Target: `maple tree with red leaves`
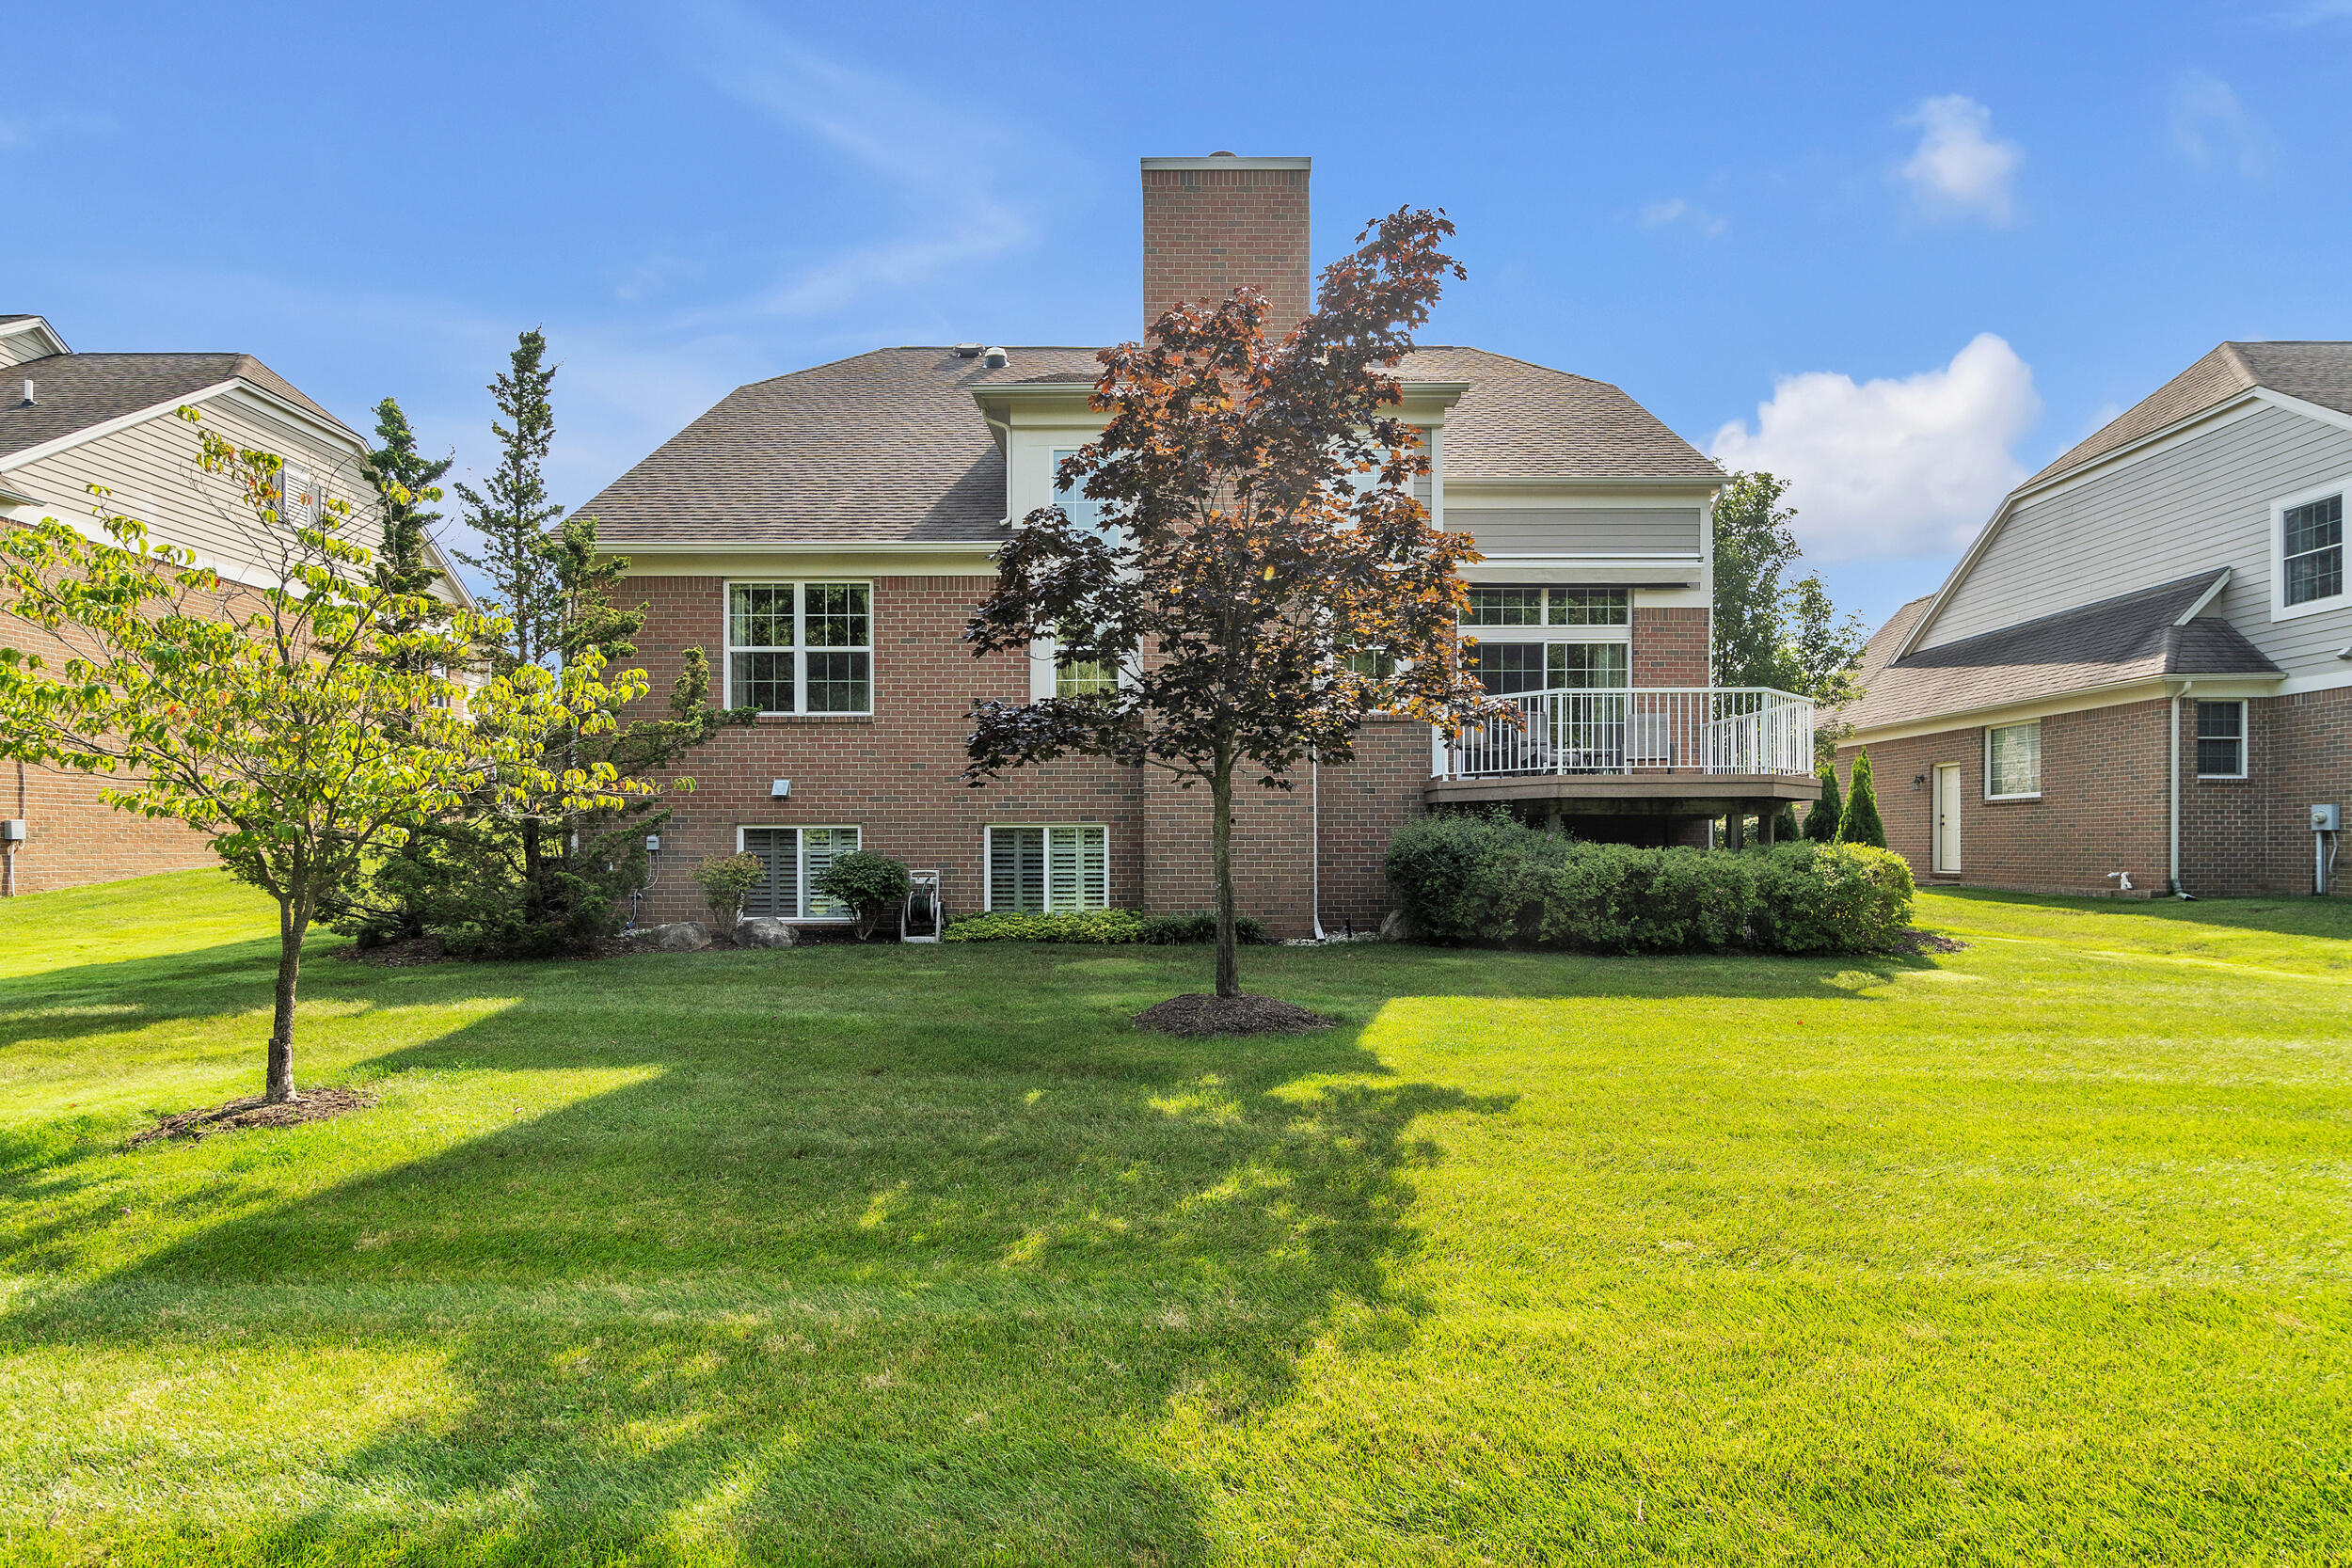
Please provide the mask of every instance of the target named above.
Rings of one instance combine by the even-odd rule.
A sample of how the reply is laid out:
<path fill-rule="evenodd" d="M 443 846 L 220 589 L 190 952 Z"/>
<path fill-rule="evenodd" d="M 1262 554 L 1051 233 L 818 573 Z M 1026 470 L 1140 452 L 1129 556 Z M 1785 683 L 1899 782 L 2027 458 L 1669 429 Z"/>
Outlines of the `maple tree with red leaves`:
<path fill-rule="evenodd" d="M 1211 793 L 1217 911 L 1216 994 L 1239 995 L 1231 838 L 1234 771 L 1247 765 L 1261 786 L 1288 790 L 1301 761 L 1347 762 L 1368 716 L 1393 713 L 1454 729 L 1492 706 L 1457 657 L 1461 563 L 1479 560 L 1468 536 L 1438 531 L 1411 491 L 1430 467 L 1418 435 L 1396 416 L 1403 390 L 1395 374 L 1456 263 L 1439 248 L 1454 229 L 1440 214 L 1405 207 L 1367 228 L 1354 251 L 1324 270 L 1315 311 L 1277 340 L 1268 339 L 1264 295 L 1243 288 L 1216 306 L 1182 305 L 1160 317 L 1148 341 L 1104 350 L 1091 404 L 1109 418 L 1100 436 L 1058 467 L 1057 487 L 1097 502 L 1092 521 L 1049 504 L 1022 518 L 998 555 L 999 580 L 964 634 L 977 656 L 1053 641 L 1058 659 L 1118 671 L 1112 689 L 1024 703 L 977 701 L 965 778 L 976 786 L 1008 769 L 1079 752 L 1163 768 Z"/>

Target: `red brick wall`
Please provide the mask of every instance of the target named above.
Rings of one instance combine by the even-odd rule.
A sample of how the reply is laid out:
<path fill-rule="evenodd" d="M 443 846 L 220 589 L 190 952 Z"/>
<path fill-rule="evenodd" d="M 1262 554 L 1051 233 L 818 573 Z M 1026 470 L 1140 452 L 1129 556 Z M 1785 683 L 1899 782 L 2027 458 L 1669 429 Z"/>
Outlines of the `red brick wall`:
<path fill-rule="evenodd" d="M 2163 894 L 2169 881 L 2169 703 L 2156 700 L 2042 719 L 2041 799 L 1993 802 L 1983 799 L 1983 728 L 1974 726 L 1868 746 L 1889 847 L 1906 858 L 1919 880 L 2077 895 L 2115 891 L 2107 872 L 2128 869 L 2137 894 Z M 2252 701 L 2249 705 L 2249 779 L 2237 781 L 2195 778 L 2194 700 L 2182 703 L 2182 877 L 2189 893 L 2212 897 L 2309 892 L 2312 871 L 2308 805 L 2330 800 L 2352 809 L 2352 689 Z M 1931 871 L 1932 767 L 1946 762 L 1962 768 L 1962 874 L 1956 879 L 1937 878 Z M 1850 790 L 1853 747 L 1839 752 L 1840 781 Z"/>
<path fill-rule="evenodd" d="M 25 819 L 28 836 L 14 854 L 14 888 L 20 895 L 218 864 L 217 858 L 200 836 L 179 823 L 148 819 L 116 810 L 100 797 L 109 779 L 10 763 L 0 776 L 0 816 Z M 0 616 L 0 644 L 40 657 L 55 670 L 72 651 L 44 631 L 13 616 Z"/>
<path fill-rule="evenodd" d="M 1309 169 L 1148 169 L 1142 171 L 1144 324 L 1146 330 L 1178 303 L 1220 301 L 1244 284 L 1263 291 L 1270 301 L 1269 326 L 1278 336 L 1310 310 Z"/>
<path fill-rule="evenodd" d="M 1708 686 L 1710 650 L 1709 611 L 1706 607 L 1647 607 L 1636 605 L 1630 612 L 1630 646 L 1629 657 L 1631 685 L 1638 688 L 1684 688 Z"/>

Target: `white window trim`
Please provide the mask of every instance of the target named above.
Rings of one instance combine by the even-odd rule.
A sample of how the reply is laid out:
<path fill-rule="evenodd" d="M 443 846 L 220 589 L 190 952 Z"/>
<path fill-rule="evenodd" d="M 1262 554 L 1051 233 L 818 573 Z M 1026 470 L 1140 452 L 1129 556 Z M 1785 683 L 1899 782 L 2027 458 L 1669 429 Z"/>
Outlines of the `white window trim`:
<path fill-rule="evenodd" d="M 747 853 L 747 833 L 754 831 L 768 832 L 792 831 L 795 834 L 796 873 L 795 883 L 802 909 L 807 908 L 809 903 L 807 863 L 807 833 L 813 831 L 851 832 L 858 835 L 857 848 L 864 849 L 862 824 L 818 822 L 763 822 L 739 825 L 736 831 L 737 853 Z M 855 911 L 846 911 L 837 915 L 803 914 L 777 917 L 798 923 L 845 924 L 855 919 Z"/>
<path fill-rule="evenodd" d="M 2017 723 L 1985 726 L 1982 744 L 1982 772 L 1983 799 L 1987 801 L 2033 800 L 2042 799 L 2042 790 L 2039 787 L 2041 753 L 2040 741 L 2041 721 L 2037 719 Z M 2037 786 L 2033 791 L 2004 794 L 1994 794 L 1993 736 L 1996 731 L 2032 728 L 2037 734 Z"/>
<path fill-rule="evenodd" d="M 993 834 L 1000 830 L 1043 830 L 1047 833 L 1048 860 L 1046 870 L 1047 909 L 1042 913 L 1087 912 L 1084 909 L 1069 911 L 1055 910 L 1051 903 L 1051 832 L 1056 829 L 1084 829 L 1103 833 L 1104 909 L 1116 907 L 1111 895 L 1115 881 L 1113 855 L 1107 824 L 1101 822 L 1072 822 L 1008 821 L 984 825 L 980 879 L 983 892 L 983 912 L 993 912 Z"/>
<path fill-rule="evenodd" d="M 2239 708 L 2238 770 L 2231 773 L 2208 773 L 2200 769 L 2194 776 L 2200 780 L 2225 781 L 2242 781 L 2249 778 L 2250 760 L 2250 708 L 2246 699 L 2201 698 L 2192 696 L 2189 700 L 2191 706 L 2189 746 L 2193 764 L 2201 736 L 2198 733 L 2199 708 L 2201 705 L 2230 703 Z"/>
<path fill-rule="evenodd" d="M 2286 578 L 2284 541 L 2284 516 L 2288 510 L 2339 494 L 2345 499 L 2347 520 L 2352 520 L 2352 475 L 2269 502 L 2270 619 L 2274 622 L 2296 619 L 2312 614 L 2352 608 L 2352 590 L 2291 607 L 2285 602 Z M 2347 547 L 2352 547 L 2352 540 L 2346 540 Z"/>
<path fill-rule="evenodd" d="M 790 710 L 761 710 L 760 717 L 814 718 L 823 719 L 872 717 L 877 677 L 876 597 L 872 579 L 862 578 L 723 578 L 722 584 L 722 682 L 724 707 L 736 707 L 733 689 L 733 655 L 738 649 L 732 641 L 732 593 L 734 586 L 760 587 L 791 586 L 793 590 L 793 691 L 796 707 Z M 864 587 L 867 594 L 867 643 L 862 648 L 827 648 L 818 652 L 865 652 L 867 658 L 867 706 L 855 710 L 812 710 L 806 707 L 808 646 L 805 641 L 805 588 L 810 585 Z"/>

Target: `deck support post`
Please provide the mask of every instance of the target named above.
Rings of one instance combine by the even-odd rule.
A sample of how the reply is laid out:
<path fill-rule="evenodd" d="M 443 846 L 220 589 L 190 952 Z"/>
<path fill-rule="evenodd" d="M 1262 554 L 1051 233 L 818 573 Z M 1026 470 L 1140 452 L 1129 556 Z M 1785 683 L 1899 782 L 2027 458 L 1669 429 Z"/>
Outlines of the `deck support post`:
<path fill-rule="evenodd" d="M 1761 842 L 1767 848 L 1775 843 L 1773 808 L 1775 801 L 1759 801 L 1758 819 Z"/>
<path fill-rule="evenodd" d="M 1745 802 L 1735 801 L 1726 818 L 1726 848 L 1735 853 L 1744 848 L 1745 821 Z"/>

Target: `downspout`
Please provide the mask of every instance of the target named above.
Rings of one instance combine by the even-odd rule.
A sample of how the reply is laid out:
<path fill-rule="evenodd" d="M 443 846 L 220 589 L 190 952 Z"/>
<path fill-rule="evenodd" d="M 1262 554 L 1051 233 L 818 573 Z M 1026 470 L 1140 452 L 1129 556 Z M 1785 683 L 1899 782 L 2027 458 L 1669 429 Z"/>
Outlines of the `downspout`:
<path fill-rule="evenodd" d="M 1319 835 L 1319 756 L 1311 755 L 1311 919 L 1313 937 L 1318 942 L 1327 940 L 1320 917 L 1319 872 L 1320 868 Z"/>
<path fill-rule="evenodd" d="M 2184 680 L 2170 697 L 2169 845 L 2169 883 L 2174 896 L 2185 901 L 2193 898 L 2185 890 L 2182 878 L 2182 778 L 2181 724 L 2183 698 L 2195 683 Z"/>

